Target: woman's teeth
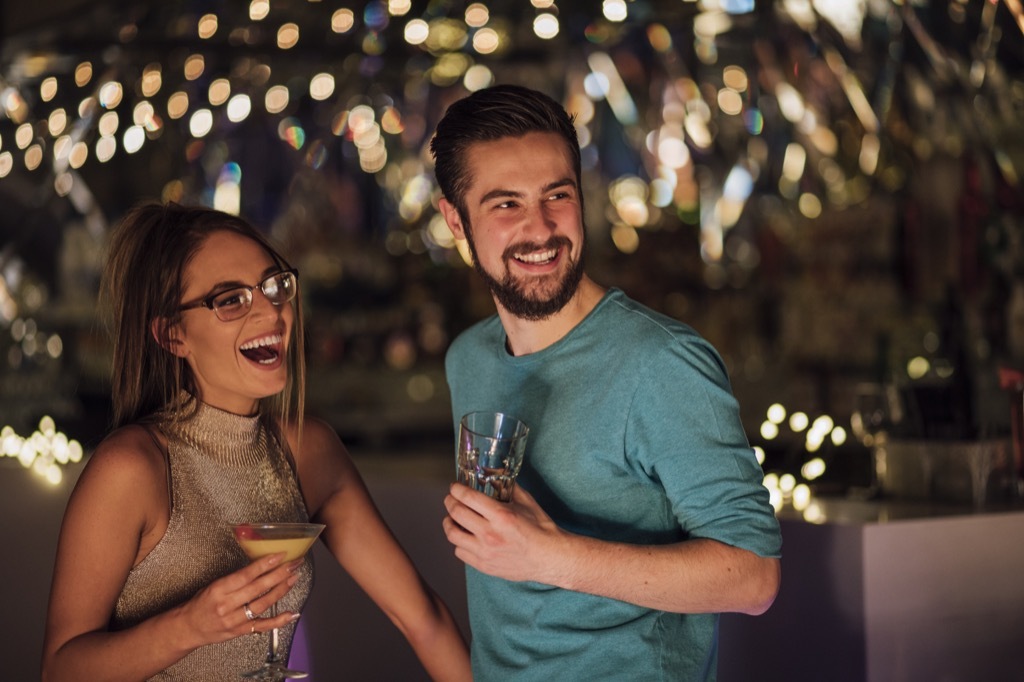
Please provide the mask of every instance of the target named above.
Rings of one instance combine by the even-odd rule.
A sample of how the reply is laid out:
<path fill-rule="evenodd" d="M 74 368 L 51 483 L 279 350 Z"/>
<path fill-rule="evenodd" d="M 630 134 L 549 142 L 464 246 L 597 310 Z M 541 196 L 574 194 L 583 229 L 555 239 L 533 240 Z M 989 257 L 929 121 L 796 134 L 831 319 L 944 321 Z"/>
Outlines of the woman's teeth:
<path fill-rule="evenodd" d="M 247 342 L 241 346 L 241 350 L 245 350 L 258 348 L 262 346 L 266 346 L 279 344 L 282 340 L 282 336 L 279 334 L 272 334 Z"/>
<path fill-rule="evenodd" d="M 240 351 L 244 356 L 253 361 L 262 364 L 269 364 L 275 361 L 279 355 L 277 345 L 281 343 L 282 339 L 281 335 L 277 334 L 273 334 L 247 342 L 240 347 Z"/>

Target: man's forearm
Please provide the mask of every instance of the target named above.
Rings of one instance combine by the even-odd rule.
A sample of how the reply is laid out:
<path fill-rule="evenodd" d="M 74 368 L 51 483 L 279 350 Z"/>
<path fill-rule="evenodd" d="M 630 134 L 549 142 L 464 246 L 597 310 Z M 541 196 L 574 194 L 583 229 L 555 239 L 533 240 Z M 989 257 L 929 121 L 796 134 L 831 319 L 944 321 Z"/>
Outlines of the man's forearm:
<path fill-rule="evenodd" d="M 602 541 L 583 536 L 566 534 L 558 545 L 551 547 L 546 570 L 541 574 L 540 581 L 570 590 L 598 595 L 654 609 L 682 613 L 735 612 L 757 615 L 766 611 L 775 599 L 780 582 L 780 561 L 712 540 L 696 539 L 670 545 L 634 545 Z"/>

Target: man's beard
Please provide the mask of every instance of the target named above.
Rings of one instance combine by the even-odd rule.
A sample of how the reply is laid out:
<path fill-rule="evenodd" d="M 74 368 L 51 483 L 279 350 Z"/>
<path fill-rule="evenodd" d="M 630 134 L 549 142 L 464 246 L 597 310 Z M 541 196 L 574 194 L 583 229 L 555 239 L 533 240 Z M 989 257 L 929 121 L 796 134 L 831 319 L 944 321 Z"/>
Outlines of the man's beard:
<path fill-rule="evenodd" d="M 543 320 L 557 313 L 572 299 L 578 288 L 584 272 L 584 254 L 582 249 L 578 260 L 572 260 L 571 251 L 571 242 L 565 237 L 553 237 L 537 250 L 566 248 L 566 256 L 569 260 L 569 268 L 554 294 L 546 298 L 535 298 L 524 290 L 523 282 L 516 281 L 507 267 L 503 280 L 497 280 L 481 266 L 469 229 L 465 233 L 473 260 L 474 268 L 483 279 L 501 307 L 517 318 L 532 321 Z M 511 260 L 516 247 L 509 247 L 503 255 L 503 263 Z"/>

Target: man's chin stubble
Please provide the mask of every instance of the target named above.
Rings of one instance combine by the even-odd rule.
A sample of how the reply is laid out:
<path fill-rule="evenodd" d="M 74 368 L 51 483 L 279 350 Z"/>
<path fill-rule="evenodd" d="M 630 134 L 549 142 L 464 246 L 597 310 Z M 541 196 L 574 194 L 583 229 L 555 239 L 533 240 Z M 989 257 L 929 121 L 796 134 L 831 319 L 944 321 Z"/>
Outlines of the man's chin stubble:
<path fill-rule="evenodd" d="M 582 268 L 575 266 L 566 275 L 553 294 L 545 298 L 533 297 L 526 293 L 509 277 L 500 283 L 485 272 L 481 273 L 485 278 L 492 293 L 499 305 L 515 317 L 530 321 L 540 321 L 548 318 L 562 310 L 571 299 L 577 290 L 582 277 Z"/>

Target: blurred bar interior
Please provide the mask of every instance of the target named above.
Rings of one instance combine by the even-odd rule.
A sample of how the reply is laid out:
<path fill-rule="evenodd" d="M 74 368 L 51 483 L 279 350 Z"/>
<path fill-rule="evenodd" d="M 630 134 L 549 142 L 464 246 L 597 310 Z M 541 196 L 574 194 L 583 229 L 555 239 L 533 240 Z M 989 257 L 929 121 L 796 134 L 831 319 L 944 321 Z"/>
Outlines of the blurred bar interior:
<path fill-rule="evenodd" d="M 544 89 L 574 112 L 583 150 L 589 268 L 593 277 L 695 327 L 719 349 L 728 365 L 751 443 L 760 454 L 787 544 L 783 593 L 772 612 L 759 619 L 723 618 L 721 679 L 940 679 L 1024 679 L 1024 624 L 1024 433 L 1024 7 L 1019 0 L 488 0 L 268 0 L 197 1 L 50 0 L 2 3 L 0 32 L 0 509 L 30 525 L 5 528 L 4 595 L 18 591 L 31 601 L 0 616 L 0 646 L 35 677 L 53 548 L 64 502 L 82 463 L 107 429 L 109 350 L 96 297 L 105 234 L 125 210 L 144 198 L 199 203 L 246 215 L 279 241 L 301 272 L 309 322 L 310 410 L 331 422 L 367 470 L 371 486 L 429 477 L 439 491 L 428 514 L 437 543 L 421 552 L 424 563 L 449 554 L 438 526 L 453 437 L 442 363 L 447 344 L 460 330 L 492 311 L 492 303 L 440 219 L 427 143 L 448 102 L 488 84 L 514 82 Z M 453 602 L 459 603 L 459 565 L 444 566 Z M 386 514 L 414 514 L 396 493 Z M 947 593 L 972 586 L 953 607 Z"/>

